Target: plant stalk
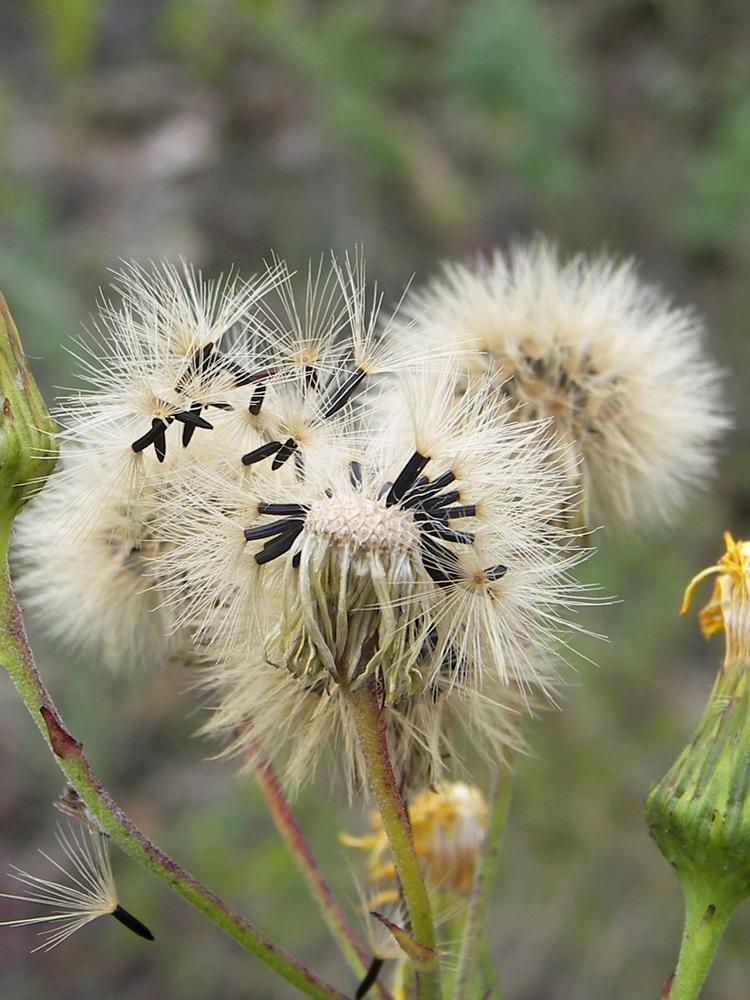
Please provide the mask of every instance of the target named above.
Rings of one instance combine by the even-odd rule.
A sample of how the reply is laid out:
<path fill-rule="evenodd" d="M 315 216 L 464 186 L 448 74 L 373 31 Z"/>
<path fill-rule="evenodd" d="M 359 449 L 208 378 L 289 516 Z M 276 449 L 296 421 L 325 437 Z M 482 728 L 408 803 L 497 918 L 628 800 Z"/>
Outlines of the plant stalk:
<path fill-rule="evenodd" d="M 290 805 L 273 767 L 257 741 L 254 741 L 250 752 L 255 776 L 275 824 L 293 859 L 304 879 L 312 896 L 316 902 L 327 925 L 336 939 L 351 968 L 361 978 L 365 976 L 371 963 L 371 957 L 362 946 L 322 874 L 316 862 L 292 811 Z M 383 1000 L 392 1000 L 390 993 L 378 978 L 374 985 Z"/>
<path fill-rule="evenodd" d="M 421 953 L 420 961 L 414 961 L 419 1000 L 438 1000 L 442 996 L 435 931 L 430 901 L 417 857 L 411 828 L 393 770 L 387 743 L 387 718 L 378 701 L 375 676 L 353 691 L 349 691 L 347 695 L 370 785 L 379 809 L 410 918 L 413 939 Z"/>
<path fill-rule="evenodd" d="M 722 899 L 704 887 L 691 883 L 684 883 L 685 899 L 685 924 L 676 971 L 667 983 L 662 994 L 663 1000 L 697 1000 L 725 929 L 738 903 L 738 899 Z"/>

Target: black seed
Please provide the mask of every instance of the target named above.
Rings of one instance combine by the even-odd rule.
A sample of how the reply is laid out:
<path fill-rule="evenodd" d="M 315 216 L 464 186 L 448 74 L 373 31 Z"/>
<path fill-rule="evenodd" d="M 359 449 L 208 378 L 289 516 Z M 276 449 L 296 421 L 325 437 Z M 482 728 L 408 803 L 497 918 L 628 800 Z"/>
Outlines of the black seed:
<path fill-rule="evenodd" d="M 484 573 L 487 578 L 488 582 L 493 582 L 503 577 L 507 571 L 507 567 L 503 565 L 498 565 L 484 569 Z"/>
<path fill-rule="evenodd" d="M 425 569 L 435 583 L 441 586 L 447 586 L 462 579 L 462 575 L 458 569 L 458 561 L 455 553 L 432 539 L 429 535 L 421 534 L 420 541 L 422 559 Z"/>
<path fill-rule="evenodd" d="M 384 964 L 384 959 L 376 957 L 373 958 L 367 972 L 357 988 L 355 995 L 355 1000 L 361 1000 L 375 983 Z"/>
<path fill-rule="evenodd" d="M 391 482 L 386 482 L 381 488 L 378 493 L 377 498 L 379 500 L 384 496 L 389 493 L 393 485 Z"/>
<path fill-rule="evenodd" d="M 256 387 L 253 393 L 251 400 L 248 406 L 248 411 L 253 415 L 257 416 L 261 409 L 266 393 L 266 384 L 261 384 Z"/>
<path fill-rule="evenodd" d="M 288 438 L 278 449 L 271 466 L 272 470 L 277 470 L 288 460 L 298 447 L 298 443 L 292 438 Z"/>
<path fill-rule="evenodd" d="M 210 366 L 214 345 L 213 343 L 209 343 L 195 353 L 186 366 L 175 387 L 175 391 L 181 393 L 183 392 L 187 383 L 193 374 L 197 373 L 204 374 Z"/>
<path fill-rule="evenodd" d="M 420 490 L 429 485 L 430 481 L 426 475 L 420 475 L 416 480 L 413 485 L 405 495 L 409 495 L 413 492 Z"/>
<path fill-rule="evenodd" d="M 255 554 L 256 562 L 261 565 L 271 561 L 288 551 L 304 527 L 304 521 L 299 521 L 294 528 L 288 529 L 286 533 L 279 536 L 275 539 L 266 543 L 261 551 Z"/>
<path fill-rule="evenodd" d="M 280 441 L 273 441 L 260 446 L 242 457 L 242 462 L 246 467 L 264 459 L 275 453 L 280 449 L 282 445 Z"/>
<path fill-rule="evenodd" d="M 460 491 L 456 490 L 450 490 L 440 495 L 429 498 L 421 503 L 421 508 L 426 511 L 438 511 L 442 508 L 454 503 L 460 499 Z"/>
<path fill-rule="evenodd" d="M 350 479 L 351 485 L 356 488 L 362 485 L 362 470 L 361 465 L 358 461 L 354 460 L 350 464 Z"/>
<path fill-rule="evenodd" d="M 305 366 L 305 384 L 308 389 L 316 390 L 319 385 L 319 376 L 317 370 L 312 366 Z"/>
<path fill-rule="evenodd" d="M 184 411 L 174 415 L 174 420 L 181 422 L 184 424 L 211 430 L 214 426 L 208 421 L 199 415 L 202 408 L 201 404 L 194 404 L 190 411 Z"/>
<path fill-rule="evenodd" d="M 166 439 L 165 432 L 166 426 L 164 428 L 154 441 L 154 448 L 157 459 L 161 464 L 165 459 L 166 453 Z"/>
<path fill-rule="evenodd" d="M 426 465 L 430 461 L 429 456 L 423 456 L 417 451 L 414 453 L 398 475 L 386 499 L 386 505 L 389 506 L 399 502 L 410 487 L 412 487 L 415 481 Z"/>
<path fill-rule="evenodd" d="M 272 503 L 262 502 L 258 504 L 258 512 L 261 514 L 267 514 L 277 516 L 300 516 L 306 514 L 309 509 L 309 505 L 296 503 Z"/>
<path fill-rule="evenodd" d="M 449 470 L 429 482 L 423 475 L 416 480 L 414 484 L 404 495 L 402 502 L 403 507 L 410 508 L 436 498 L 439 492 L 455 480 L 455 475 Z M 458 492 L 454 490 L 456 500 L 460 498 Z M 452 503 L 454 500 L 446 500 L 445 503 Z M 439 503 L 443 503 L 442 498 Z"/>
<path fill-rule="evenodd" d="M 143 450 L 155 442 L 161 434 L 162 436 L 167 424 L 159 418 L 152 418 L 152 428 L 144 435 L 131 444 L 133 451 L 137 453 Z"/>
<path fill-rule="evenodd" d="M 298 517 L 290 517 L 273 522 L 248 528 L 244 530 L 244 536 L 247 541 L 257 540 L 285 533 L 292 527 L 298 525 L 301 519 Z"/>
<path fill-rule="evenodd" d="M 441 516 L 449 520 L 476 516 L 476 505 L 472 504 L 465 505 L 452 507 L 441 511 Z"/>
<path fill-rule="evenodd" d="M 444 541 L 460 544 L 473 544 L 475 537 L 474 533 L 468 532 L 459 532 L 449 527 L 442 522 L 434 519 L 430 519 L 420 525 L 423 531 Z"/>
<path fill-rule="evenodd" d="M 114 911 L 112 911 L 112 916 L 121 923 L 136 934 L 145 939 L 150 941 L 154 941 L 154 936 L 150 930 L 140 921 L 118 904 Z"/>
<path fill-rule="evenodd" d="M 183 447 L 187 447 L 197 427 L 211 430 L 214 426 L 199 415 L 202 408 L 201 403 L 193 403 L 190 410 L 175 414 L 174 419 L 183 423 L 182 441 Z"/>
<path fill-rule="evenodd" d="M 351 374 L 335 393 L 334 396 L 324 414 L 324 418 L 328 418 L 340 411 L 350 398 L 367 373 L 362 369 L 358 368 Z"/>

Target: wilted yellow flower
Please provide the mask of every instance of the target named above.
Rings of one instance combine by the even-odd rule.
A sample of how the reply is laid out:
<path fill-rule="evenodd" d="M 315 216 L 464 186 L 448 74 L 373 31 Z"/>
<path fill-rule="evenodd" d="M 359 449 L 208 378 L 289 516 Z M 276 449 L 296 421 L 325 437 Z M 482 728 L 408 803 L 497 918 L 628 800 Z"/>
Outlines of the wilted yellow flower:
<path fill-rule="evenodd" d="M 476 787 L 459 781 L 422 790 L 409 804 L 409 816 L 416 849 L 428 885 L 434 888 L 449 889 L 461 894 L 468 894 L 472 887 L 476 866 L 484 841 L 488 808 L 482 792 Z M 341 835 L 342 841 L 348 845 L 370 851 L 370 879 L 374 883 L 390 880 L 395 882 L 395 868 L 389 857 L 389 846 L 379 813 L 373 812 L 371 818 L 373 833 L 360 837 Z"/>

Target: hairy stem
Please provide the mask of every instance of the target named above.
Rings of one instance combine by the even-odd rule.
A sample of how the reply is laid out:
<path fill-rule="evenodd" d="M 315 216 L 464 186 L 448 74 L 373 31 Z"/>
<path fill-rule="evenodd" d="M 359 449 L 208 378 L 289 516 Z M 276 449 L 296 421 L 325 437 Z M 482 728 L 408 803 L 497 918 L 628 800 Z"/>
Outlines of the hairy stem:
<path fill-rule="evenodd" d="M 387 719 L 378 702 L 375 678 L 373 677 L 355 691 L 348 692 L 348 699 L 369 781 L 379 809 L 410 918 L 412 935 L 420 956 L 414 963 L 420 1000 L 436 1000 L 442 995 L 436 947 L 436 937 L 430 901 L 417 857 L 411 828 L 392 767 L 387 742 Z"/>
<path fill-rule="evenodd" d="M 127 853 L 199 910 L 241 945 L 302 992 L 316 1000 L 346 1000 L 345 995 L 323 981 L 274 944 L 244 918 L 230 909 L 221 899 L 211 892 L 154 845 L 118 807 L 93 773 L 84 755 L 82 745 L 67 732 L 36 668 L 23 626 L 21 613 L 12 588 L 5 558 L 8 532 L 3 530 L 0 545 L 4 567 L 4 577 L 0 592 L 0 659 L 9 672 L 28 710 L 50 746 L 64 774 L 103 831 Z"/>
<path fill-rule="evenodd" d="M 515 751 L 510 748 L 506 748 L 500 761 L 489 804 L 489 812 L 482 854 L 476 872 L 464 928 L 453 1000 L 468 1000 L 472 995 L 472 985 L 478 973 L 486 980 L 489 969 L 487 942 L 487 921 L 489 905 L 496 874 L 498 860 L 509 809 L 511 797 Z M 490 981 L 483 983 L 484 989 L 497 988 L 497 980 L 494 971 Z M 479 968 L 484 963 L 485 969 Z"/>

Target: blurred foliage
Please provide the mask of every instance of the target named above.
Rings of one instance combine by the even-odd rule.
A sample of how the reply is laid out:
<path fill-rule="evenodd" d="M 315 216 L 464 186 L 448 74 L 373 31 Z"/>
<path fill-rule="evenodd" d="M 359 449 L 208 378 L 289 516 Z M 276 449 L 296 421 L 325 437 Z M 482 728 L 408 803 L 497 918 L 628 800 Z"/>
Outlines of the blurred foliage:
<path fill-rule="evenodd" d="M 30 0 L 29 5 L 33 10 L 51 68 L 61 76 L 83 74 L 90 66 L 93 55 L 100 37 L 102 12 L 107 0 L 66 0 L 62 3 L 57 0 Z"/>
<path fill-rule="evenodd" d="M 738 250 L 747 263 L 750 246 L 746 243 L 750 220 L 750 193 L 747 188 L 746 178 L 750 172 L 750 97 L 745 92 L 732 97 L 722 111 L 721 116 L 711 130 L 711 135 L 705 147 L 697 150 L 688 171 L 692 197 L 685 207 L 682 220 L 685 236 L 689 243 L 701 249 Z"/>
<path fill-rule="evenodd" d="M 708 317 L 712 353 L 733 373 L 726 392 L 738 423 L 715 488 L 664 533 L 618 541 L 601 532 L 585 574 L 621 601 L 581 613 L 581 625 L 612 637 L 609 643 L 572 636 L 570 684 L 561 699 L 563 710 L 542 712 L 529 724 L 530 755 L 521 762 L 496 900 L 493 941 L 508 1000 L 656 997 L 676 955 L 681 920 L 679 887 L 647 836 L 641 807 L 652 778 L 663 773 L 693 728 L 722 651 L 700 640 L 694 618 L 677 616 L 685 582 L 721 553 L 721 530 L 750 534 L 750 396 L 740 388 L 750 360 L 748 324 L 750 113 L 747 92 L 750 13 L 744 0 L 435 0 L 162 0 L 37 0 L 0 6 L 0 281 L 43 386 L 69 386 L 73 365 L 65 352 L 119 259 L 189 258 L 207 274 L 234 264 L 250 275 L 273 247 L 293 265 L 364 241 L 370 273 L 395 301 L 412 274 L 425 281 L 443 258 L 459 258 L 545 230 L 568 251 L 608 249 L 643 260 L 642 273 Z M 342 989 L 354 987 L 314 913 L 249 780 L 236 780 L 232 763 L 204 759 L 213 749 L 189 737 L 202 718 L 182 676 L 104 675 L 92 664 L 68 662 L 34 634 L 40 665 L 66 720 L 115 796 L 162 846 Z M 151 948 L 100 921 L 49 956 L 30 956 L 34 932 L 4 931 L 0 953 L 0 982 L 12 1000 L 283 998 L 291 993 L 122 858 L 115 858 L 122 899 L 158 936 Z M 57 773 L 5 681 L 0 680 L 0 861 L 35 870 L 35 846 L 50 848 Z M 327 875 L 354 910 L 353 880 L 335 834 L 365 821 L 318 788 L 301 797 L 297 809 Z M 746 997 L 748 913 L 741 910 L 703 993 L 708 1000 Z"/>

